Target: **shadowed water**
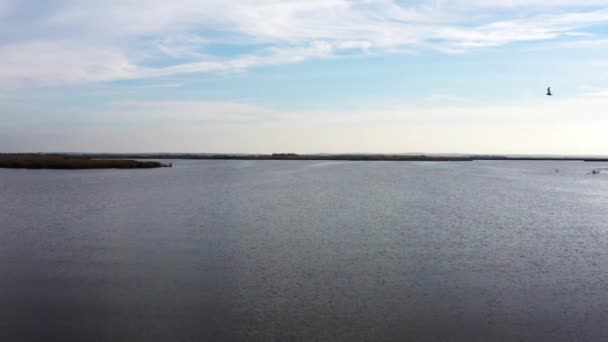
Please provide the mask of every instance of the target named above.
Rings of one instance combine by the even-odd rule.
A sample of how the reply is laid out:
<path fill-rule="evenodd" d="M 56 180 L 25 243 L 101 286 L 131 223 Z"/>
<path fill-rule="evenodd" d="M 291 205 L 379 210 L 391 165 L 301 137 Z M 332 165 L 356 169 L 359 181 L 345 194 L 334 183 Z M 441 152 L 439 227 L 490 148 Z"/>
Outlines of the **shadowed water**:
<path fill-rule="evenodd" d="M 608 175 L 585 175 L 600 164 L 569 162 L 474 162 L 446 163 L 380 162 L 246 161 L 176 161 L 172 169 L 54 171 L 0 170 L 0 341 L 434 341 L 457 340 L 476 341 L 588 341 L 608 339 Z"/>

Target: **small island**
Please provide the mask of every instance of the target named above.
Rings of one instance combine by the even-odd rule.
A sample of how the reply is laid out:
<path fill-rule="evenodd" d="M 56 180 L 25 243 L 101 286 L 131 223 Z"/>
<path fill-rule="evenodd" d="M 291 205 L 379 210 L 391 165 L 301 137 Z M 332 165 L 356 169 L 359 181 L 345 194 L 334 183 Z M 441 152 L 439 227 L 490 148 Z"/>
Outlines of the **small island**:
<path fill-rule="evenodd" d="M 142 161 L 126 159 L 95 159 L 88 157 L 59 155 L 37 154 L 0 154 L 0 168 L 37 169 L 131 169 L 168 167 L 172 167 L 172 164 L 165 164 L 154 161 Z"/>

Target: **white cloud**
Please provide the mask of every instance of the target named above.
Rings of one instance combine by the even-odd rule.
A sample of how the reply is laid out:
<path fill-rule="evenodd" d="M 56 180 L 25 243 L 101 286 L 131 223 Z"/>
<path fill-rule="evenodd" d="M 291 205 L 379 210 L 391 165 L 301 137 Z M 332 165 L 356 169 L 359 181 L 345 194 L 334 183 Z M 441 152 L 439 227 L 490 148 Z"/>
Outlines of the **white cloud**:
<path fill-rule="evenodd" d="M 162 68 L 151 68 L 141 69 L 138 74 L 138 77 L 154 77 L 178 74 L 219 71 L 217 72 L 227 71 L 226 72 L 243 70 L 255 66 L 276 65 L 296 63 L 311 58 L 325 58 L 330 57 L 333 49 L 332 45 L 326 42 L 316 42 L 311 42 L 309 46 L 286 48 L 271 48 L 266 50 L 264 54 L 243 56 L 230 59 L 215 59 L 198 62 L 180 64 L 180 65 Z"/>
<path fill-rule="evenodd" d="M 0 85 L 57 84 L 153 77 L 183 73 L 236 71 L 258 66 L 277 65 L 355 53 L 388 53 L 405 50 L 434 49 L 449 53 L 462 53 L 476 48 L 493 47 L 526 41 L 543 41 L 563 37 L 575 40 L 588 33 L 583 31 L 589 26 L 608 22 L 608 11 L 602 8 L 608 1 L 524 0 L 483 1 L 477 0 L 444 1 L 422 0 L 408 5 L 392 0 L 296 0 L 292 1 L 266 0 L 240 0 L 236 1 L 202 0 L 167 1 L 163 0 L 58 0 L 41 6 L 32 0 L 0 0 L 0 15 L 9 9 L 16 14 L 14 20 L 0 22 L 0 31 L 16 33 L 10 37 L 0 36 L 0 65 L 11 67 L 0 70 Z M 217 43 L 249 48 L 240 53 L 213 54 L 213 48 Z M 148 62 L 151 58 L 164 58 L 164 67 L 151 67 Z M 35 8 L 37 13 L 22 14 Z"/>
<path fill-rule="evenodd" d="M 137 67 L 131 63 L 121 50 L 110 47 L 90 46 L 62 41 L 34 41 L 25 43 L 9 44 L 0 46 L 0 83 L 17 84 L 32 84 L 37 85 L 42 84 L 46 85 L 95 81 L 106 81 L 132 78 Z"/>
<path fill-rule="evenodd" d="M 471 6 L 485 8 L 513 8 L 522 7 L 526 8 L 535 7 L 549 8 L 554 7 L 574 7 L 597 6 L 608 5 L 608 0 L 455 0 L 443 1 L 439 0 L 438 3 L 449 3 L 460 6 Z"/>

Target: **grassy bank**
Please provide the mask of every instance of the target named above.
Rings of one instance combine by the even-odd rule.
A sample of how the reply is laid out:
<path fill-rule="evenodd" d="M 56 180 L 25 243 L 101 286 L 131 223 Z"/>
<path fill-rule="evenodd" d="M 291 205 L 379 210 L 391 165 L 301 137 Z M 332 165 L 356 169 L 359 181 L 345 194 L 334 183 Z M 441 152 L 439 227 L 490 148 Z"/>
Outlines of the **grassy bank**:
<path fill-rule="evenodd" d="M 165 164 L 154 161 L 141 161 L 125 159 L 114 160 L 108 159 L 95 159 L 80 157 L 42 155 L 25 155 L 8 154 L 4 155 L 0 155 L 0 168 L 40 169 L 124 169 L 147 168 L 169 167 L 172 164 Z"/>

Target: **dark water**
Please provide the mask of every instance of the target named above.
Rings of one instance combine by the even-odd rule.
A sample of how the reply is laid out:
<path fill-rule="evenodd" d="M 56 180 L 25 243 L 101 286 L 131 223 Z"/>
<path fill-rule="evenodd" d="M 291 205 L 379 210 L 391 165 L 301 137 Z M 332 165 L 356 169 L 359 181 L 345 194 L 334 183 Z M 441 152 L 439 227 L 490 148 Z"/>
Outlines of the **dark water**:
<path fill-rule="evenodd" d="M 608 331 L 608 175 L 585 175 L 597 164 L 564 162 L 490 162 L 454 163 L 259 161 L 178 161 L 172 169 L 138 170 L 50 171 L 0 170 L 0 341 L 521 341 L 568 341 L 607 340 Z"/>

